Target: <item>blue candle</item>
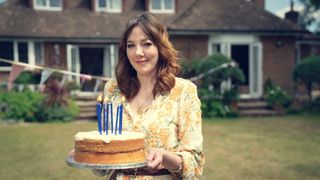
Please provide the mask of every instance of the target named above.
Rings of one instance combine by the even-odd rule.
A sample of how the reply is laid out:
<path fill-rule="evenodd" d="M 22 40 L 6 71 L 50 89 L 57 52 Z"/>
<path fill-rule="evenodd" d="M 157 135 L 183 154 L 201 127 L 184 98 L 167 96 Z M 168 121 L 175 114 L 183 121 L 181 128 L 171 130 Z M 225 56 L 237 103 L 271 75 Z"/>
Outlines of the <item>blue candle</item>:
<path fill-rule="evenodd" d="M 102 134 L 101 119 L 102 103 L 101 104 L 102 100 L 102 95 L 99 95 L 97 99 L 96 108 L 97 117 L 98 125 L 98 130 L 100 134 Z"/>
<path fill-rule="evenodd" d="M 120 113 L 119 117 L 120 115 L 119 126 L 119 134 L 122 134 L 122 127 L 123 113 L 123 104 L 125 100 L 125 98 L 123 95 L 121 99 L 120 110 L 120 111 L 119 115 Z"/>
<path fill-rule="evenodd" d="M 110 125 L 112 135 L 113 133 L 113 126 L 114 128 L 113 121 L 113 106 L 111 102 L 108 103 L 110 110 L 110 121 L 111 119 Z"/>
<path fill-rule="evenodd" d="M 108 116 L 109 112 L 108 114 L 108 106 L 107 101 L 108 103 L 108 99 L 109 98 L 105 97 L 104 102 L 104 126 L 106 127 L 104 127 L 106 135 L 108 135 L 108 124 L 109 123 L 108 120 L 109 122 L 108 118 L 109 120 Z"/>
<path fill-rule="evenodd" d="M 123 115 L 122 117 L 123 111 L 123 104 L 121 104 L 120 107 L 120 114 L 119 112 L 120 116 L 119 127 L 119 134 L 122 134 L 122 119 Z"/>
<path fill-rule="evenodd" d="M 117 128 L 119 130 L 118 124 L 119 122 L 119 117 L 120 109 L 120 105 L 118 105 L 117 108 L 116 119 L 115 130 L 115 134 L 117 134 Z"/>

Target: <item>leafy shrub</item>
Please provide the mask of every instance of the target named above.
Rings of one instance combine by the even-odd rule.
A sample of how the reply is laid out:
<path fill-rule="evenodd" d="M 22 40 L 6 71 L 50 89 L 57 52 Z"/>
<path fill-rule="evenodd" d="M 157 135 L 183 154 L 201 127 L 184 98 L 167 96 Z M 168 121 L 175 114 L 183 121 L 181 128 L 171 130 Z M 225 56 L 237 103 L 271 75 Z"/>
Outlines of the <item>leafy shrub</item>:
<path fill-rule="evenodd" d="M 51 106 L 43 106 L 41 107 L 39 112 L 37 115 L 37 117 L 39 117 L 40 122 L 63 122 L 72 121 L 77 114 L 79 113 L 79 109 L 75 102 L 73 100 L 69 99 L 68 102 L 68 106 L 55 104 Z"/>
<path fill-rule="evenodd" d="M 294 69 L 292 74 L 295 81 L 296 82 L 301 83 L 306 85 L 308 91 L 309 97 L 310 101 L 311 100 L 312 84 L 315 83 L 320 83 L 320 56 L 313 56 L 306 58 L 298 63 L 297 64 Z"/>
<path fill-rule="evenodd" d="M 234 116 L 235 114 L 230 107 L 233 102 L 238 100 L 237 84 L 244 81 L 244 76 L 241 70 L 237 67 L 232 67 L 218 68 L 223 64 L 232 62 L 231 59 L 221 54 L 218 53 L 199 60 L 193 60 L 192 63 L 185 63 L 181 65 L 182 69 L 181 74 L 184 78 L 189 78 L 198 76 L 200 74 L 205 73 L 203 78 L 196 82 L 198 89 L 199 98 L 201 99 L 201 107 L 204 117 L 210 117 L 217 116 L 224 117 L 229 115 Z M 226 80 L 231 80 L 233 85 L 234 85 L 231 89 L 227 90 L 223 93 L 220 90 L 220 84 L 224 81 L 228 81 Z M 215 71 L 211 72 L 213 68 Z"/>
<path fill-rule="evenodd" d="M 68 90 L 63 86 L 62 87 L 60 83 L 62 79 L 62 78 L 61 74 L 55 73 L 54 73 L 47 79 L 45 90 L 44 89 L 45 96 L 42 103 L 42 109 L 39 113 L 38 116 L 40 120 L 46 122 L 59 121 L 63 122 L 67 121 L 71 121 L 79 112 L 79 111 L 78 107 L 74 101 L 70 98 Z"/>
<path fill-rule="evenodd" d="M 27 71 L 23 71 L 25 72 L 21 72 L 21 74 L 16 78 L 14 82 L 18 84 L 36 84 L 40 82 L 41 74 L 36 73 Z"/>
<path fill-rule="evenodd" d="M 12 91 L 6 92 L 1 92 L 0 97 L 1 109 L 0 116 L 1 116 L 5 119 L 13 119 L 17 121 L 21 120 L 32 121 L 37 121 L 36 116 L 41 106 L 41 103 L 43 99 L 43 95 L 42 95 L 37 92 L 33 92 L 27 89 L 21 92 Z"/>
<path fill-rule="evenodd" d="M 283 90 L 282 90 L 280 86 L 278 86 L 274 85 L 272 81 L 269 78 L 266 82 L 265 87 L 265 98 L 269 106 L 276 108 L 280 108 L 287 107 L 292 103 L 292 98 Z"/>

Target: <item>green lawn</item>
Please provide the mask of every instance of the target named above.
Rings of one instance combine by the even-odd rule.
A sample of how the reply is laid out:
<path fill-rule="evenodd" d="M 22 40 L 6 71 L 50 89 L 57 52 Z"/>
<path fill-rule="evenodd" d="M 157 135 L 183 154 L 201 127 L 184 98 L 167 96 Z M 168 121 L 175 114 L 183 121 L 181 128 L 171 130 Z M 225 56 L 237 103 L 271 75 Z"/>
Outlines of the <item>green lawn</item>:
<path fill-rule="evenodd" d="M 297 116 L 292 116 L 265 118 L 250 118 L 206 120 L 203 123 L 204 145 L 204 150 L 206 158 L 203 179 L 295 179 L 299 180 L 304 179 L 320 179 L 320 116 L 302 115 Z M 0 180 L 15 179 L 52 179 L 56 180 L 65 179 L 102 179 L 92 175 L 89 170 L 71 168 L 65 164 L 65 158 L 67 154 L 73 147 L 73 135 L 79 131 L 87 131 L 96 128 L 95 122 L 74 122 L 63 124 L 28 124 L 24 123 L 18 124 L 0 124 Z"/>

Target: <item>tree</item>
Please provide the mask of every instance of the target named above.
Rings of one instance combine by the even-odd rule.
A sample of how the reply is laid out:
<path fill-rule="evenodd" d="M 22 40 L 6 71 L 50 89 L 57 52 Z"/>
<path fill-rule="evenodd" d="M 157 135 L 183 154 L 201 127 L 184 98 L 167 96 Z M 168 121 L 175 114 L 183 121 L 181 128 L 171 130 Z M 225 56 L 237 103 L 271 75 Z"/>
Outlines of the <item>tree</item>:
<path fill-rule="evenodd" d="M 295 82 L 304 84 L 306 87 L 308 92 L 309 100 L 312 100 L 312 87 L 313 83 L 315 83 L 320 84 L 320 56 L 310 56 L 312 57 L 308 57 L 298 63 L 295 67 L 292 74 L 295 81 Z"/>
<path fill-rule="evenodd" d="M 298 0 L 303 4 L 304 8 L 300 16 L 299 20 L 299 24 L 303 26 L 304 27 L 306 27 L 312 24 L 313 23 L 315 23 L 317 27 L 316 26 L 316 31 L 320 31 L 320 22 L 319 18 L 316 18 L 315 15 L 320 9 L 320 0 Z"/>

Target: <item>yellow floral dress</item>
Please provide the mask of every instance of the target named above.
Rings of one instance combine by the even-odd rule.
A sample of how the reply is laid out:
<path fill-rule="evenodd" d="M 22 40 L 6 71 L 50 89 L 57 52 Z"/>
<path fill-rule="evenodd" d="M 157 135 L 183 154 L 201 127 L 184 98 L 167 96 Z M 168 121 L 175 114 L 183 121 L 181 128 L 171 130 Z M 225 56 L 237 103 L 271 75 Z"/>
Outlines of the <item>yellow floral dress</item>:
<path fill-rule="evenodd" d="M 197 95 L 197 91 L 196 87 L 191 81 L 180 78 L 176 78 L 176 82 L 174 87 L 170 93 L 162 94 L 156 96 L 152 103 L 142 114 L 138 115 L 134 113 L 128 101 L 123 102 L 123 130 L 136 131 L 142 132 L 145 134 L 147 147 L 152 148 L 159 148 L 176 154 L 182 157 L 183 162 L 181 171 L 177 173 L 171 173 L 171 175 L 151 176 L 138 176 L 134 177 L 127 175 L 117 174 L 117 179 L 137 179 L 141 180 L 158 179 L 197 179 L 202 173 L 204 161 L 204 156 L 202 150 L 202 144 L 203 140 L 201 123 L 202 124 L 200 105 L 200 101 Z M 106 96 L 114 102 L 121 102 L 122 95 L 118 89 L 116 81 L 114 80 L 108 82 L 105 86 L 104 95 Z"/>

